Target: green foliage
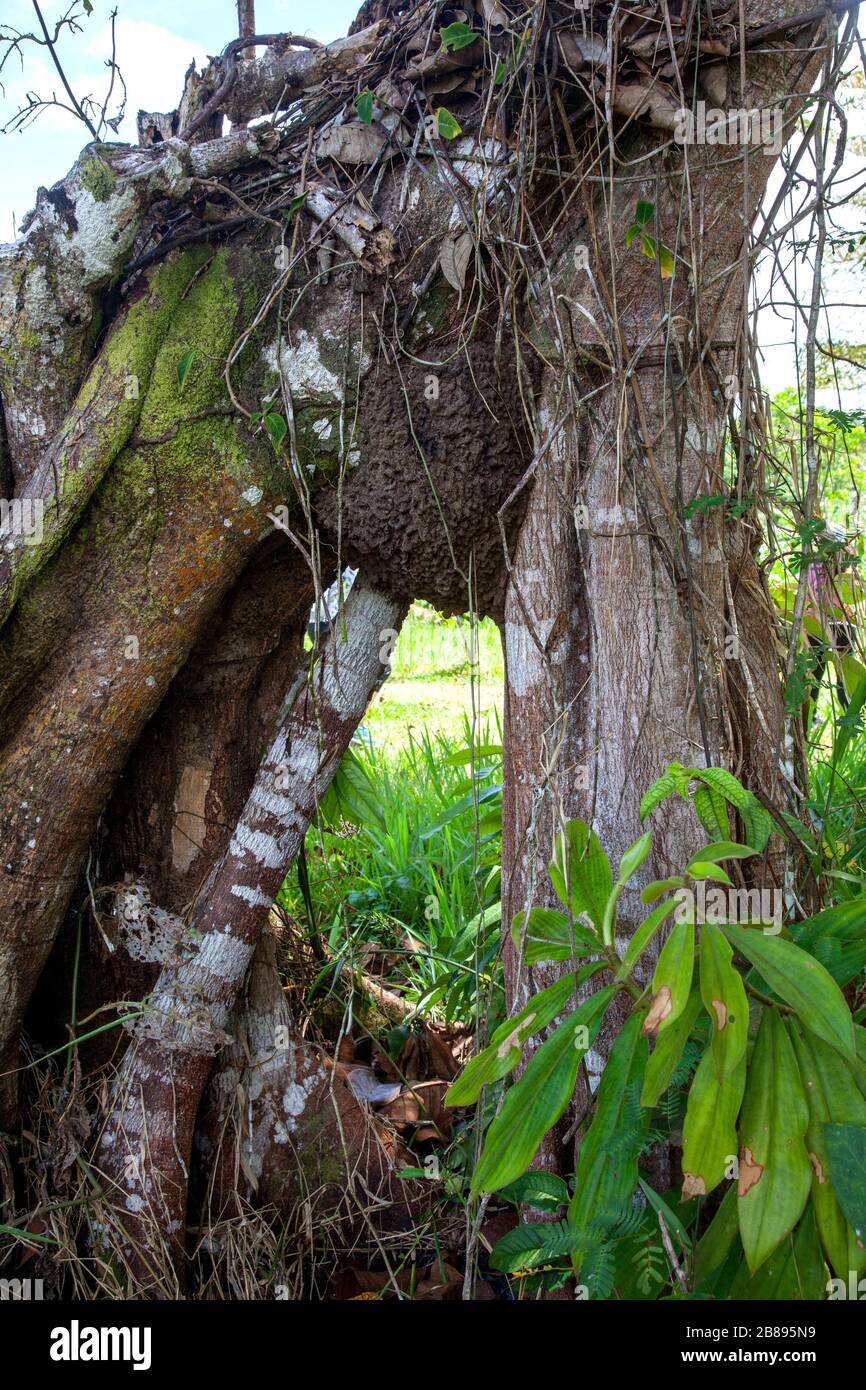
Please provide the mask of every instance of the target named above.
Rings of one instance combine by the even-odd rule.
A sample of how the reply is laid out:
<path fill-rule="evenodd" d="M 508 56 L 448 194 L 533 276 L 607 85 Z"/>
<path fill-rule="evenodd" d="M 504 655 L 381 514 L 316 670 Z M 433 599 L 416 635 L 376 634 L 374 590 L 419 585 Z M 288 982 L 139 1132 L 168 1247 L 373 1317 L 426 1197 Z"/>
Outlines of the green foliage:
<path fill-rule="evenodd" d="M 866 919 L 861 898 L 782 929 L 696 922 L 678 913 L 657 961 L 651 991 L 641 989 L 633 976 L 680 893 L 702 879 L 733 884 L 727 869 L 764 848 L 773 825 L 756 799 L 725 770 L 671 766 L 643 800 L 643 817 L 672 794 L 691 801 L 693 783 L 709 794 L 713 841 L 694 853 L 681 874 L 647 885 L 641 896 L 654 905 L 621 956 L 615 920 L 624 883 L 642 867 L 652 847 L 649 831 L 623 856 L 616 882 L 600 843 L 585 822 L 569 821 L 556 842 L 550 876 L 567 912 L 533 909 L 513 923 L 514 942 L 538 962 L 595 954 L 596 959 L 565 979 L 568 992 L 607 967 L 615 980 L 592 993 L 536 1049 L 490 1121 L 471 1183 L 472 1192 L 504 1190 L 509 1199 L 555 1215 L 566 1199 L 563 1181 L 531 1171 L 532 1158 L 572 1097 L 580 1061 L 616 998 L 631 1000 L 582 1124 L 569 1216 L 539 1233 L 537 1222 L 523 1224 L 496 1248 L 499 1269 L 561 1279 L 570 1265 L 588 1297 L 658 1298 L 676 1292 L 685 1269 L 691 1297 L 816 1298 L 824 1296 L 827 1271 L 866 1268 L 858 1238 L 866 1221 L 866 1030 L 856 1029 L 839 982 L 866 964 Z M 448 1103 L 484 1097 L 484 1086 L 516 1068 L 528 1038 L 557 1015 L 550 985 L 505 1024 L 450 1089 Z M 652 1143 L 681 1128 L 684 1182 L 681 1196 L 656 1192 L 639 1171 L 641 1155 Z M 729 1178 L 736 1177 L 710 1222 L 702 1216 L 702 1202 Z M 750 838 L 746 845 L 729 839 L 733 810 Z M 670 1263 L 661 1230 L 678 1250 L 679 1274 Z"/>

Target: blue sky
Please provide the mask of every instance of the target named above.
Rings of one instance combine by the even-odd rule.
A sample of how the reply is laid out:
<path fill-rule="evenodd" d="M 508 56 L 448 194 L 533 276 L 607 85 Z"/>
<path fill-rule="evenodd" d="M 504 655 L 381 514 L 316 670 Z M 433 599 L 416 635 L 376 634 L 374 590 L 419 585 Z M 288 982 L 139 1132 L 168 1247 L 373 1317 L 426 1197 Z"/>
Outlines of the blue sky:
<path fill-rule="evenodd" d="M 115 139 L 135 141 L 135 115 L 138 109 L 171 110 L 180 96 L 184 72 L 193 58 L 200 66 L 209 54 L 217 54 L 237 32 L 236 0 L 93 0 L 93 13 L 82 21 L 82 32 L 63 38 L 60 52 L 73 89 L 80 95 L 104 93 L 107 73 L 103 63 L 110 52 L 108 17 L 116 7 L 118 59 L 128 86 L 127 116 Z M 68 171 L 88 137 L 75 117 L 50 109 L 22 133 L 0 137 L 0 243 L 11 239 L 24 214 L 33 206 L 38 185 L 50 186 Z M 329 41 L 347 32 L 361 0 L 256 0 L 257 29 L 260 33 L 291 31 Z M 764 350 L 763 385 L 773 393 L 794 382 L 793 324 L 790 308 L 781 319 L 767 309 L 759 317 L 759 338 Z M 43 50 L 27 45 L 25 72 L 13 56 L 2 75 L 5 91 L 0 94 L 0 126 L 19 108 L 29 89 L 44 96 L 59 88 L 58 79 Z M 836 336 L 862 342 L 866 333 L 862 277 L 837 271 L 824 282 L 828 297 L 859 305 L 829 311 Z M 30 0 L 2 0 L 3 23 L 25 30 L 33 29 L 35 17 Z M 43 12 L 50 28 L 70 0 L 42 0 Z M 854 132 L 863 135 L 863 112 L 855 114 Z M 861 404 L 855 392 L 845 392 L 846 404 Z"/>
<path fill-rule="evenodd" d="M 93 0 L 93 13 L 82 21 L 82 32 L 62 38 L 60 54 L 72 88 L 77 94 L 104 93 L 107 74 L 103 64 L 110 51 L 108 18 L 113 8 L 117 10 L 118 61 L 128 86 L 127 116 L 115 139 L 135 141 L 135 114 L 139 107 L 154 110 L 172 110 L 180 95 L 184 73 L 193 57 L 200 65 L 208 55 L 218 53 L 237 33 L 236 0 L 97 0 Z M 13 227 L 33 205 L 38 184 L 50 186 L 66 173 L 89 137 L 80 122 L 60 111 L 45 111 L 24 133 L 0 136 L 0 242 L 13 239 Z M 291 31 L 328 41 L 347 33 L 361 0 L 256 0 L 257 27 L 260 33 Z M 6 93 L 0 94 L 0 126 L 18 109 L 29 89 L 45 97 L 60 86 L 45 50 L 26 45 L 24 73 L 14 55 L 1 74 Z M 29 32 L 37 22 L 30 0 L 2 0 L 2 23 Z M 50 28 L 69 3 L 42 0 L 41 8 Z"/>

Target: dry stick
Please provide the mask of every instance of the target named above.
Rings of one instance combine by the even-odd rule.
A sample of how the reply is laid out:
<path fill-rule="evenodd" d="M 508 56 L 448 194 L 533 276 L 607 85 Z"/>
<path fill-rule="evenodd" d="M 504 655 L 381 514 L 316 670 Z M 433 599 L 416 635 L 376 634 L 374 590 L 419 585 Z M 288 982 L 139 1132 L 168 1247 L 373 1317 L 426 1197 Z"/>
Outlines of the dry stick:
<path fill-rule="evenodd" d="M 400 625 L 407 606 L 358 581 L 346 605 L 345 640 L 333 629 L 309 678 L 301 675 L 285 700 L 273 738 L 228 848 L 213 870 L 191 917 L 190 929 L 199 945 L 195 955 L 181 965 L 165 967 L 149 999 L 142 1034 L 126 1052 L 111 1088 L 96 1163 L 123 1198 L 129 1224 L 146 1247 L 168 1236 L 180 1255 L 186 1198 L 186 1175 L 198 1106 L 216 1051 L 224 1045 L 227 1028 L 272 904 L 382 673 L 382 632 Z M 138 1158 L 146 1136 L 148 1157 L 147 1168 Z"/>

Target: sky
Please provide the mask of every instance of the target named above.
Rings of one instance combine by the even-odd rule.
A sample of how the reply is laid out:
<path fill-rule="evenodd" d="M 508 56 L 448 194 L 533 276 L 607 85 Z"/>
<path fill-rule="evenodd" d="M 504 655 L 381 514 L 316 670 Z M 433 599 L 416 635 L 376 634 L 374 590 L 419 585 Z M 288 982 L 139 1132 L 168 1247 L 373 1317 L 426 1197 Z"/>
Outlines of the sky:
<path fill-rule="evenodd" d="M 237 32 L 236 0 L 93 0 L 92 12 L 76 35 L 64 34 L 59 52 L 75 93 L 99 96 L 105 91 L 108 74 L 104 64 L 110 52 L 109 14 L 115 8 L 118 59 L 128 88 L 126 116 L 114 139 L 136 141 L 136 110 L 173 110 L 182 91 L 183 75 L 193 58 L 201 66 L 208 56 L 219 52 Z M 0 135 L 0 242 L 12 240 L 24 214 L 33 206 L 38 185 L 49 187 L 66 174 L 86 141 L 86 131 L 72 115 L 50 108 L 21 133 Z M 291 31 L 327 42 L 346 33 L 361 0 L 256 0 L 257 30 L 262 33 Z M 43 96 L 62 89 L 45 51 L 27 46 L 24 73 L 14 54 L 0 75 L 0 125 L 5 124 L 32 90 Z M 795 382 L 792 311 L 781 318 L 769 310 L 760 315 L 758 333 L 763 354 L 762 385 L 772 394 Z M 866 342 L 866 276 L 836 271 L 825 279 L 825 298 L 856 305 L 829 312 L 834 336 Z M 35 17 L 31 0 L 2 0 L 2 23 L 27 31 L 34 28 Z M 49 29 L 70 0 L 40 0 Z M 866 406 L 863 392 L 846 390 L 841 397 L 845 407 Z M 849 224 L 862 229 L 863 215 L 858 210 Z M 822 392 L 823 404 L 836 404 L 835 393 Z"/>

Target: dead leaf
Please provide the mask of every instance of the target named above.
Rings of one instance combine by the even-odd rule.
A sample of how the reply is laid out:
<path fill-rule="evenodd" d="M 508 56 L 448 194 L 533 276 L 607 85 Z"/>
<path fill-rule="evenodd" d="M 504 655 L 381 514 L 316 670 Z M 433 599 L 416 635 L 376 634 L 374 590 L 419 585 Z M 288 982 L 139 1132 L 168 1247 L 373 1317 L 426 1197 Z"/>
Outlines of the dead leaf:
<path fill-rule="evenodd" d="M 715 998 L 711 1000 L 716 1019 L 717 1030 L 720 1032 L 725 1028 L 727 1021 L 727 1007 L 723 1001 Z"/>
<path fill-rule="evenodd" d="M 507 27 L 509 20 L 509 15 L 497 0 L 479 0 L 479 8 L 486 23 L 502 27 Z"/>
<path fill-rule="evenodd" d="M 402 1088 L 399 1082 L 380 1082 L 371 1067 L 363 1066 L 353 1066 L 347 1070 L 346 1079 L 349 1086 L 357 1098 L 370 1104 L 391 1103 L 399 1096 Z"/>
<path fill-rule="evenodd" d="M 448 234 L 440 249 L 439 262 L 443 274 L 448 283 L 461 294 L 464 286 L 467 270 L 474 251 L 474 239 L 468 231 L 462 230 L 454 234 Z"/>
<path fill-rule="evenodd" d="M 315 155 L 321 159 L 332 158 L 346 165 L 372 164 L 382 152 L 385 142 L 382 132 L 373 126 L 358 122 L 347 122 L 340 125 L 333 125 L 321 132 L 315 144 Z"/>

